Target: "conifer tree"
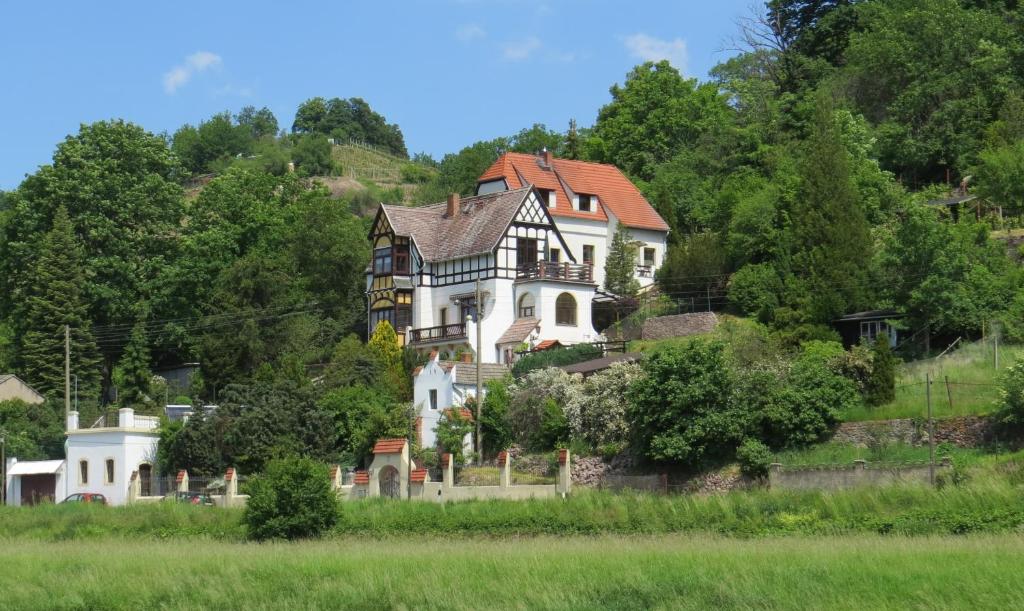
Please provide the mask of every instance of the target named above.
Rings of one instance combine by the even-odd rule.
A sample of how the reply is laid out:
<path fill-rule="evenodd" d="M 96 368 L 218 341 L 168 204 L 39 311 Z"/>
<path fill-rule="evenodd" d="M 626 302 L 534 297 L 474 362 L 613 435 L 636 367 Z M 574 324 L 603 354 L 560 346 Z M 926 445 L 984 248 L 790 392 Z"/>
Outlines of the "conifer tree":
<path fill-rule="evenodd" d="M 138 322 L 133 328 L 127 345 L 115 370 L 115 381 L 118 391 L 118 401 L 125 406 L 134 406 L 150 402 L 152 375 L 150 368 L 150 353 L 143 322 Z"/>
<path fill-rule="evenodd" d="M 383 376 L 382 383 L 393 395 L 397 399 L 405 399 L 410 393 L 410 382 L 403 366 L 402 351 L 395 328 L 385 320 L 378 323 L 368 342 L 367 346 L 370 352 L 377 357 Z"/>
<path fill-rule="evenodd" d="M 74 234 L 66 209 L 60 206 L 55 214 L 51 230 L 43 236 L 39 256 L 33 267 L 32 277 L 21 305 L 23 309 L 19 351 L 22 373 L 27 383 L 49 398 L 62 397 L 64 386 L 64 325 L 70 326 L 71 373 L 77 377 L 78 396 L 87 399 L 98 399 L 100 376 L 100 356 L 87 314 L 87 307 L 83 292 L 83 253 L 81 245 Z"/>
<path fill-rule="evenodd" d="M 639 289 L 639 284 L 635 276 L 636 262 L 636 247 L 631 241 L 631 236 L 626 226 L 619 222 L 605 264 L 605 288 L 613 294 L 623 297 L 634 297 Z"/>
<path fill-rule="evenodd" d="M 578 131 L 575 119 L 570 119 L 568 131 L 566 135 L 564 147 L 565 153 L 565 158 L 575 160 L 579 159 L 580 155 L 580 147 Z"/>
<path fill-rule="evenodd" d="M 869 281 L 872 241 L 864 209 L 851 178 L 850 160 L 834 117 L 833 106 L 830 99 L 823 95 L 818 99 L 810 136 L 805 144 L 801 172 L 801 186 L 792 214 L 795 271 L 804 289 L 797 299 L 807 321 L 824 324 L 841 315 L 866 306 L 869 301 Z"/>

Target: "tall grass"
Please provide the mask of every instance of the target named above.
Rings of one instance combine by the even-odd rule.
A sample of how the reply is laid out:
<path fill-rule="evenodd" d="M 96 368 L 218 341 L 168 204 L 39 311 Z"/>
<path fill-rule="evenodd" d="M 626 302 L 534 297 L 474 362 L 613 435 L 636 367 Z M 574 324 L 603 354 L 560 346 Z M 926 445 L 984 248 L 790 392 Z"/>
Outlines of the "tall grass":
<path fill-rule="evenodd" d="M 1024 607 L 1024 591 L 1018 586 L 1019 567 L 1024 558 L 1024 539 L 1017 535 L 1005 537 L 937 538 L 802 538 L 740 541 L 710 537 L 615 537 L 513 540 L 394 539 L 383 542 L 358 539 L 292 544 L 184 546 L 167 542 L 106 542 L 90 545 L 63 543 L 30 543 L 4 549 L 4 570 L 0 572 L 1 605 L 14 609 L 80 608 L 84 609 L 169 608 L 263 609 L 354 608 L 455 609 L 829 608 L 834 609 L 977 608 L 1010 609 Z"/>
<path fill-rule="evenodd" d="M 998 375 L 1019 359 L 1024 352 L 1024 347 L 1013 345 L 999 347 L 999 369 L 995 369 L 994 344 L 990 341 L 966 344 L 945 356 L 903 364 L 898 375 L 895 401 L 876 407 L 863 406 L 843 412 L 841 419 L 845 421 L 860 421 L 905 418 L 925 418 L 927 414 L 926 374 L 931 374 L 932 383 L 931 389 L 932 411 L 935 418 L 986 414 L 992 411 L 998 395 Z M 945 382 L 948 377 L 950 383 L 948 390 Z"/>

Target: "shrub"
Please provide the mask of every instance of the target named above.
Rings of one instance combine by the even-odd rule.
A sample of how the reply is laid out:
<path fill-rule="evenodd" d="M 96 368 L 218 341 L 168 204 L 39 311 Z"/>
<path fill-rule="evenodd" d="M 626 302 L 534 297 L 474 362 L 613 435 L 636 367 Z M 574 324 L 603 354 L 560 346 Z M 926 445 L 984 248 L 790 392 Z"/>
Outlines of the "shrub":
<path fill-rule="evenodd" d="M 766 322 L 774 319 L 776 310 L 780 304 L 780 297 L 783 293 L 784 289 L 782 281 L 774 268 L 769 264 L 748 264 L 731 276 L 728 287 L 728 297 L 730 302 L 738 308 L 741 313 L 756 316 L 759 321 Z"/>
<path fill-rule="evenodd" d="M 1020 361 L 1007 369 L 1001 376 L 996 418 L 1000 424 L 1013 429 L 1020 429 L 1024 424 L 1024 361 Z"/>
<path fill-rule="evenodd" d="M 250 482 L 246 489 L 250 496 L 244 515 L 249 537 L 257 540 L 278 539 L 292 539 L 316 537 L 329 529 L 337 522 L 338 506 L 337 496 L 331 487 L 327 465 L 306 458 L 287 458 L 270 461 L 265 472 Z"/>
<path fill-rule="evenodd" d="M 744 414 L 732 412 L 733 403 L 729 401 L 731 378 L 722 342 L 699 339 L 685 344 L 669 347 L 652 353 L 642 364 L 647 378 L 633 382 L 630 391 L 632 402 L 630 415 L 638 448 L 647 458 L 658 461 L 676 461 L 697 462 L 710 455 L 730 454 L 741 436 Z"/>
<path fill-rule="evenodd" d="M 571 438 L 585 442 L 592 449 L 609 444 L 617 444 L 625 441 L 628 435 L 629 427 L 626 417 L 626 408 L 630 386 L 644 375 L 640 365 L 633 363 L 615 363 L 609 369 L 595 374 L 584 380 L 580 389 L 565 406 L 565 413 Z"/>
<path fill-rule="evenodd" d="M 573 401 L 580 388 L 580 375 L 571 375 L 560 369 L 549 368 L 531 372 L 523 378 L 515 382 L 509 389 L 511 399 L 508 408 L 506 420 L 514 441 L 530 451 L 543 451 L 553 448 L 555 443 L 568 437 L 568 427 L 563 410 L 563 406 Z"/>
<path fill-rule="evenodd" d="M 755 439 L 748 438 L 741 443 L 736 452 L 736 457 L 740 464 L 741 472 L 750 477 L 755 478 L 764 478 L 768 473 L 768 469 L 772 461 L 772 454 L 770 449 L 763 443 Z"/>
<path fill-rule="evenodd" d="M 461 464 L 466 460 L 463 452 L 465 436 L 473 431 L 474 427 L 473 422 L 468 418 L 464 418 L 460 410 L 456 408 L 444 410 L 438 421 L 436 428 L 437 443 L 443 452 L 451 453 L 457 463 Z"/>
<path fill-rule="evenodd" d="M 481 428 L 484 446 L 490 456 L 494 456 L 499 452 L 508 448 L 513 442 L 513 436 L 507 420 L 507 415 L 510 398 L 507 380 L 492 380 L 485 383 L 486 394 L 485 392 L 481 413 Z M 475 399 L 471 397 L 466 403 L 466 407 L 471 409 L 475 413 Z"/>
<path fill-rule="evenodd" d="M 516 362 L 513 368 L 513 376 L 518 379 L 535 370 L 559 366 L 569 365 L 594 359 L 599 358 L 603 355 L 602 349 L 590 344 L 580 344 L 570 347 L 545 350 L 525 355 Z"/>
<path fill-rule="evenodd" d="M 888 335 L 880 335 L 871 348 L 871 371 L 866 381 L 864 391 L 865 403 L 875 406 L 887 404 L 895 399 L 896 359 L 891 350 Z"/>

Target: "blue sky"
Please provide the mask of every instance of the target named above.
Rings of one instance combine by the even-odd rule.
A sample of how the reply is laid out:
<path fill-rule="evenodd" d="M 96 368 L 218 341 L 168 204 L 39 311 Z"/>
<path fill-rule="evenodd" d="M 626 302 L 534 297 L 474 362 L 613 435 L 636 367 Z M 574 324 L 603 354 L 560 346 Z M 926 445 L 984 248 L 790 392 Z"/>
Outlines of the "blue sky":
<path fill-rule="evenodd" d="M 439 157 L 475 141 L 513 133 L 537 121 L 562 130 L 574 116 L 581 126 L 591 125 L 599 108 L 609 100 L 608 88 L 644 59 L 669 58 L 685 75 L 705 79 L 709 69 L 727 57 L 737 17 L 748 14 L 751 0 L 680 1 L 526 0 L 426 0 L 402 2 L 42 2 L 5 3 L 0 9 L 0 84 L 0 189 L 9 190 L 51 157 L 57 143 L 83 123 L 112 118 L 131 120 L 154 132 L 170 131 L 224 110 L 236 112 L 245 105 L 269 106 L 283 127 L 290 127 L 296 106 L 308 97 L 361 97 L 402 128 L 410 152 L 424 151 Z"/>

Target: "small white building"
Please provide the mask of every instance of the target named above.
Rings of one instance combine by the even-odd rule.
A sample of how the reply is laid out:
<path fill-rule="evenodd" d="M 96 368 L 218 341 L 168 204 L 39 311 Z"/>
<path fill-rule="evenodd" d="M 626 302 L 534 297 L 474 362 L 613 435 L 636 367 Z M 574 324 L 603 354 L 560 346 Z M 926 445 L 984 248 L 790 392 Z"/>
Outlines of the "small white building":
<path fill-rule="evenodd" d="M 115 418 L 101 417 L 90 428 L 80 428 L 78 412 L 73 411 L 68 414 L 65 447 L 66 460 L 14 462 L 6 477 L 7 501 L 9 505 L 31 504 L 46 498 L 57 503 L 73 493 L 101 493 L 111 505 L 124 505 L 127 501 L 129 484 L 132 473 L 138 471 L 143 490 L 148 490 L 152 482 L 159 438 L 159 418 L 135 415 L 133 408 L 121 408 Z"/>
<path fill-rule="evenodd" d="M 468 399 L 476 396 L 477 373 L 475 363 L 454 362 L 441 360 L 437 351 L 433 351 L 425 365 L 415 370 L 413 376 L 414 410 L 416 414 L 416 431 L 420 447 L 433 448 L 437 446 L 436 427 L 443 414 L 450 409 L 463 409 Z M 509 374 L 509 369 L 503 365 L 491 363 L 481 363 L 481 384 L 494 380 L 500 380 Z M 468 436 L 464 445 L 468 451 L 472 449 L 471 436 Z M 465 409 L 462 417 L 472 419 L 474 414 Z M 482 387 L 483 393 L 486 397 L 486 388 Z"/>

